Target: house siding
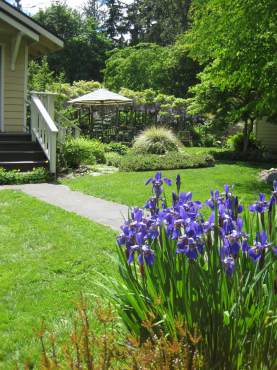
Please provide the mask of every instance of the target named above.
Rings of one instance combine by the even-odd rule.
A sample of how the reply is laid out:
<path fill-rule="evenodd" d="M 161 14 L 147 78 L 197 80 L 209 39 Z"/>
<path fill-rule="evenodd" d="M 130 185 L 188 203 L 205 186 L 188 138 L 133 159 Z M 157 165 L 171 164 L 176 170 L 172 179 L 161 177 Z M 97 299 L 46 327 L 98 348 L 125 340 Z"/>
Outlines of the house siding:
<path fill-rule="evenodd" d="M 277 153 L 277 123 L 275 124 L 270 123 L 265 120 L 262 120 L 257 123 L 256 128 L 256 134 L 257 138 L 269 151 L 273 153 Z"/>
<path fill-rule="evenodd" d="M 27 50 L 26 41 L 22 39 L 14 71 L 11 67 L 12 49 L 12 38 L 7 36 L 0 36 L 0 43 L 3 47 L 4 56 L 3 81 L 4 86 L 3 91 L 3 110 L 4 132 L 25 132 L 25 99 L 27 86 L 26 85 L 27 62 L 26 54 Z"/>

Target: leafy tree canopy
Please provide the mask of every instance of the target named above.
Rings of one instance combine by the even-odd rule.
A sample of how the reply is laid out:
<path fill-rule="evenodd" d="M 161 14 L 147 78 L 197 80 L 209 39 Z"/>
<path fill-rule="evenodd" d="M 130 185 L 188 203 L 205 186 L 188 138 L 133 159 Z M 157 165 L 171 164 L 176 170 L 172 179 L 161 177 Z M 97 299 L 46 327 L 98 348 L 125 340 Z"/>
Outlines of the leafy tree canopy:
<path fill-rule="evenodd" d="M 277 61 L 276 57 L 277 45 L 277 2 L 273 0 L 243 0 L 194 0 L 193 25 L 190 31 L 183 39 L 185 45 L 189 50 L 189 55 L 205 67 L 199 76 L 201 83 L 191 88 L 194 98 L 188 99 L 191 113 L 211 113 L 216 117 L 224 117 L 227 121 L 235 123 L 239 121 L 244 121 L 244 151 L 247 150 L 248 143 L 255 119 L 264 116 L 272 117 L 277 114 Z"/>
<path fill-rule="evenodd" d="M 111 43 L 107 38 L 104 33 L 98 32 L 96 19 L 91 16 L 82 17 L 80 13 L 72 9 L 61 1 L 57 1 L 45 10 L 41 10 L 33 17 L 48 29 L 64 40 L 65 44 L 64 49 L 60 51 L 48 56 L 48 62 L 51 70 L 57 73 L 64 72 L 65 79 L 69 82 L 76 80 L 102 80 L 102 75 L 101 71 L 104 66 L 107 50 L 111 49 Z"/>
<path fill-rule="evenodd" d="M 164 47 L 154 44 L 141 43 L 135 46 L 122 49 L 116 49 L 111 52 L 110 57 L 107 61 L 105 72 L 105 85 L 111 89 L 118 90 L 123 87 L 135 90 L 143 90 L 151 88 L 157 91 L 178 96 L 184 96 L 189 86 L 196 83 L 196 75 L 199 70 L 199 66 L 188 57 L 186 52 L 178 43 L 173 46 Z"/>
<path fill-rule="evenodd" d="M 242 119 L 247 114 L 256 116 L 265 115 L 270 116 L 277 112 L 277 61 L 276 57 L 277 45 L 277 21 L 276 17 L 277 5 L 276 0 L 262 0 L 258 1 L 252 0 L 195 0 L 195 7 L 193 27 L 184 39 L 192 57 L 205 66 L 204 72 L 200 75 L 201 85 L 192 89 L 195 94 L 194 109 L 197 105 L 197 101 L 203 100 L 203 90 L 209 91 L 218 89 L 224 95 L 232 97 L 232 105 L 236 108 L 241 107 L 240 115 Z M 222 101 L 222 97 L 207 93 L 208 100 Z"/>

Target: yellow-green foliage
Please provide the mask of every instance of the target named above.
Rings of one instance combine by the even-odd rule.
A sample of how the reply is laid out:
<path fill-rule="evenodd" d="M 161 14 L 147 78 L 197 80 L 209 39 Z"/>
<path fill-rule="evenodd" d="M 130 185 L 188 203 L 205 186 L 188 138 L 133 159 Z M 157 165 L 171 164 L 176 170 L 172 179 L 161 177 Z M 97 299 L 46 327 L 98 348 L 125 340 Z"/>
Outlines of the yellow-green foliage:
<path fill-rule="evenodd" d="M 163 127 L 158 127 L 154 126 L 149 128 L 144 131 L 136 138 L 133 146 L 133 150 L 137 153 L 144 154 L 165 154 L 169 152 L 177 152 L 182 145 L 172 131 Z"/>

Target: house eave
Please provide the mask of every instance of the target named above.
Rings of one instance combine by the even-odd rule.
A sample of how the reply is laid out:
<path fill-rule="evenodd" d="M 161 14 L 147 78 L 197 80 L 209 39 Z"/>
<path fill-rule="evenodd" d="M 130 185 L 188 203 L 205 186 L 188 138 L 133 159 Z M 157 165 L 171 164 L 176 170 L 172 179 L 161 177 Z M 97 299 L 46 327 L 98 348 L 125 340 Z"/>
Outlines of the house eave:
<path fill-rule="evenodd" d="M 0 17 L 5 18 L 4 22 L 10 21 L 10 24 L 20 31 L 24 30 L 23 33 L 37 43 L 42 44 L 42 47 L 46 49 L 47 51 L 52 52 L 59 50 L 63 48 L 64 44 L 63 40 L 62 40 L 41 26 L 31 18 L 4 1 L 2 0 L 0 3 Z M 38 51 L 38 55 L 40 54 Z"/>

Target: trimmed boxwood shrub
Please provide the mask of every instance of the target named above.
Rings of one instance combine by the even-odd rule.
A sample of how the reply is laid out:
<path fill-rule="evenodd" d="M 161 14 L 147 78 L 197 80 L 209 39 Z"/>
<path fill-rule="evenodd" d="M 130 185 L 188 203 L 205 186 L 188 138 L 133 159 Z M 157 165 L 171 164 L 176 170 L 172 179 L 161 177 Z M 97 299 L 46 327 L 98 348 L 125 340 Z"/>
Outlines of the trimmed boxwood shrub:
<path fill-rule="evenodd" d="M 0 185 L 24 184 L 31 183 L 40 183 L 48 181 L 50 177 L 49 172 L 44 168 L 36 168 L 31 171 L 27 172 L 21 172 L 18 170 L 7 170 L 3 168 L 0 168 Z"/>
<path fill-rule="evenodd" d="M 209 167 L 214 165 L 214 159 L 211 155 L 203 154 L 198 154 L 191 156 L 185 153 L 174 152 L 170 152 L 165 155 L 139 155 L 133 153 L 122 157 L 119 167 L 121 171 L 127 172 L 159 170 L 180 169 L 192 168 Z"/>
<path fill-rule="evenodd" d="M 100 141 L 96 140 L 92 140 L 80 137 L 80 138 L 73 139 L 67 140 L 62 149 L 64 160 L 68 168 L 76 168 L 83 164 L 92 165 L 96 163 L 105 163 L 105 158 L 104 145 Z"/>

